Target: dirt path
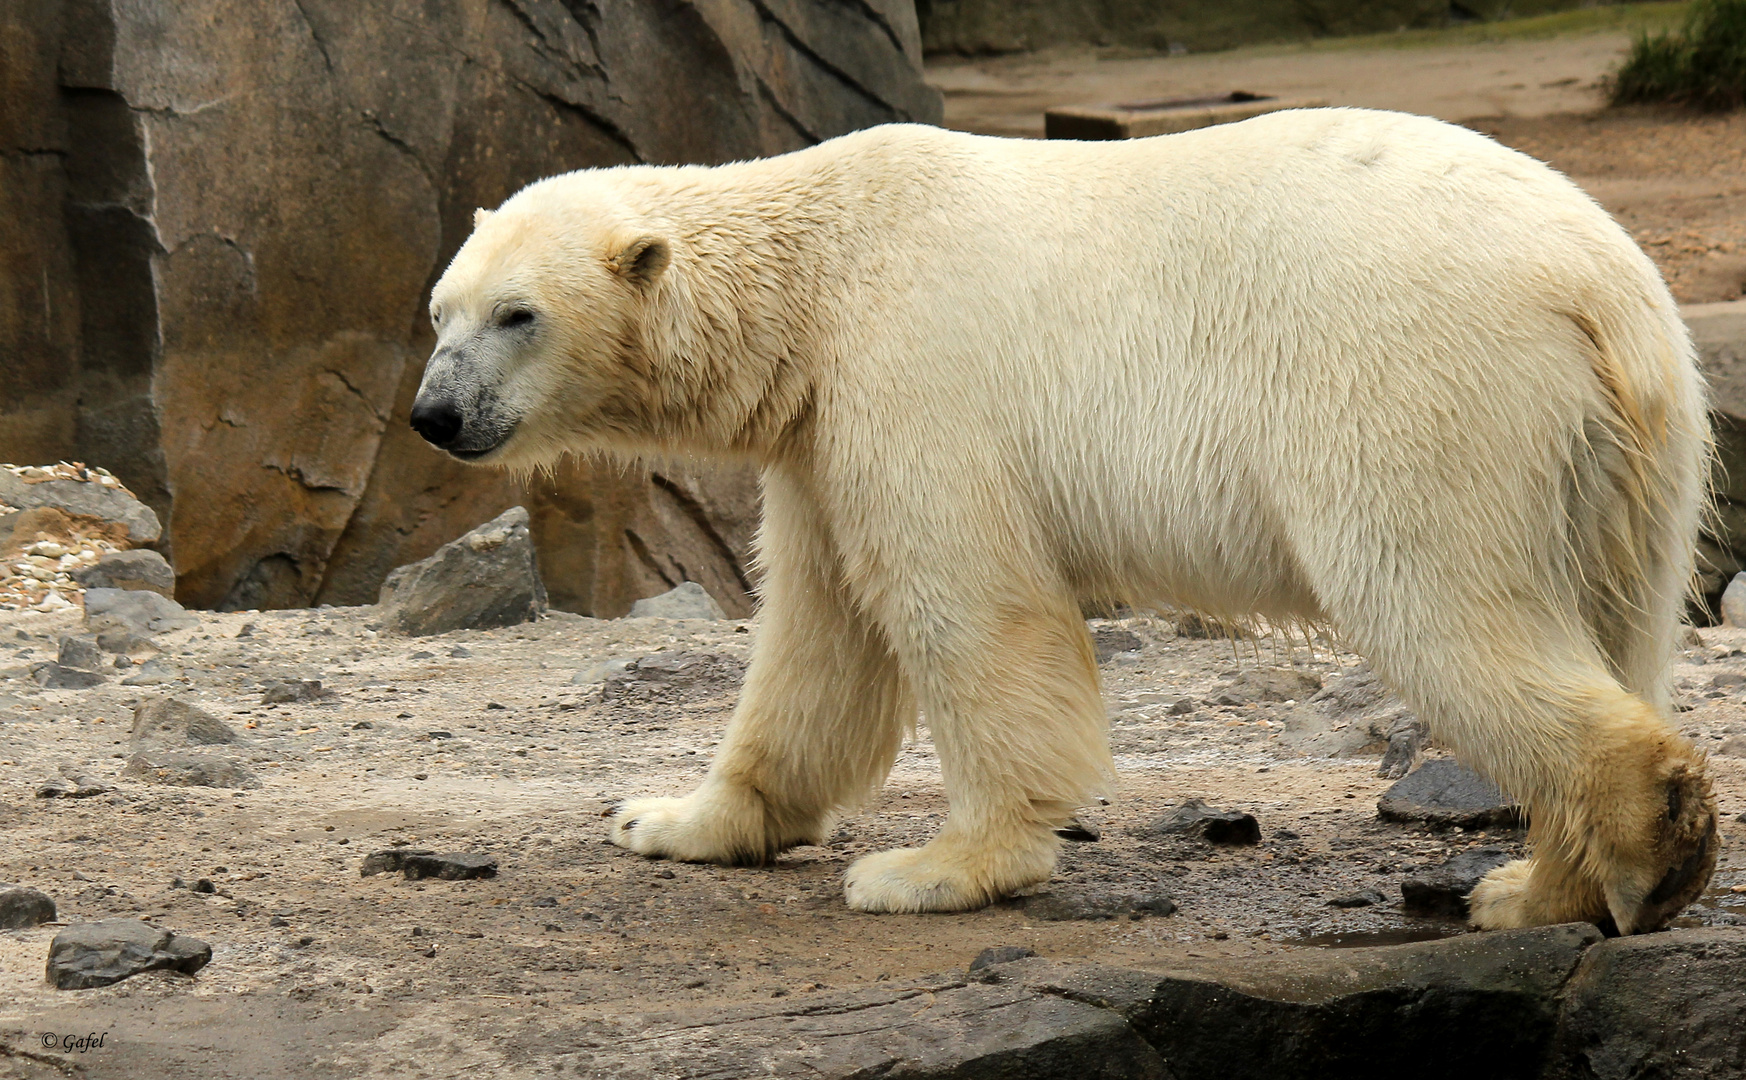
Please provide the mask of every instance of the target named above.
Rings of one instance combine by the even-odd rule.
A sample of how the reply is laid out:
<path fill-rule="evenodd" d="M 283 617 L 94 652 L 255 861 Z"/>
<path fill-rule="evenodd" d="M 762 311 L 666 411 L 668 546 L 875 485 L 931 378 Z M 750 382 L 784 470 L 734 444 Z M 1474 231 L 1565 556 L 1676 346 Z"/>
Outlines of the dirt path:
<path fill-rule="evenodd" d="M 87 1075 L 372 1076 L 456 1075 L 469 1065 L 501 1075 L 536 1075 L 586 1057 L 589 1024 L 610 1015 L 808 994 L 961 968 L 982 948 L 1016 943 L 1050 956 L 1147 966 L 1181 954 L 1258 953 L 1305 944 L 1445 935 L 1460 927 L 1401 913 L 1399 880 L 1477 842 L 1519 845 L 1520 836 L 1435 833 L 1375 819 L 1377 745 L 1317 704 L 1169 707 L 1180 695 L 1199 700 L 1240 667 L 1290 662 L 1326 678 L 1348 671 L 1358 659 L 1269 640 L 1249 646 L 1181 637 L 1151 618 L 1125 624 L 1143 643 L 1102 668 L 1122 786 L 1118 802 L 1084 816 L 1103 838 L 1069 845 L 1051 890 L 1067 896 L 1120 892 L 1167 896 L 1180 907 L 1171 917 L 1047 922 L 1011 905 L 955 916 L 858 915 L 841 904 L 840 874 L 860 853 L 926 840 L 945 814 L 937 763 L 925 734 L 906 749 L 877 804 L 846 819 L 828 845 L 798 849 L 772 868 L 726 868 L 647 861 L 602 843 L 602 809 L 623 794 L 684 792 L 700 778 L 738 688 L 732 671 L 757 635 L 747 624 L 555 618 L 517 629 L 404 640 L 369 630 L 370 608 L 203 616 L 201 627 L 160 639 L 187 679 L 169 688 L 237 727 L 261 787 L 241 793 L 119 780 L 132 704 L 165 689 L 38 690 L 19 675 L 75 625 L 69 616 L 5 615 L 0 627 L 12 663 L 0 699 L 0 877 L 52 893 L 65 921 L 134 915 L 214 943 L 214 962 L 196 977 L 151 973 L 102 990 L 56 992 L 41 980 L 51 927 L 0 933 L 0 1033 L 16 1048 L 48 1031 L 112 1032 L 107 1048 L 78 1058 Z M 723 656 L 728 674 L 644 699 L 602 702 L 600 687 L 571 686 L 572 674 L 602 660 L 675 650 Z M 493 853 L 503 866 L 495 881 L 417 883 L 358 873 L 363 854 L 395 844 Z M 1265 836 L 1258 847 L 1223 848 L 1145 833 L 1145 827 L 1189 796 L 1255 813 Z M 1746 704 L 1731 690 L 1684 715 L 1687 729 L 1710 745 L 1746 728 Z M 35 799 L 34 789 L 65 766 L 109 780 L 116 792 L 85 800 Z M 1746 670 L 1739 632 L 1707 632 L 1718 645 L 1681 673 L 1697 693 L 1715 670 Z M 276 678 L 322 678 L 338 695 L 317 703 L 261 706 L 259 686 Z M 1746 759 L 1715 758 L 1728 817 L 1746 810 Z M 1746 916 L 1733 894 L 1720 892 L 1691 919 L 1726 923 Z M 1736 824 L 1717 886 L 1746 882 Z M 1383 903 L 1343 910 L 1326 902 L 1369 888 Z M 213 895 L 171 884 L 212 880 Z"/>

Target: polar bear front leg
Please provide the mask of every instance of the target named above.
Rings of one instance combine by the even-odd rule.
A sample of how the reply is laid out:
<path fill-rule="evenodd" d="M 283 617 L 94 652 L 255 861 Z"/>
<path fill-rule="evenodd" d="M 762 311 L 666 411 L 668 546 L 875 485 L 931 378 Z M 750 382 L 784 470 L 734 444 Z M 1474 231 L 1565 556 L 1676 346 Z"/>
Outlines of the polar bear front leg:
<path fill-rule="evenodd" d="M 923 643 L 911 637 L 905 654 L 914 658 L 914 677 L 940 760 L 951 813 L 940 835 L 922 847 L 881 852 L 858 859 L 846 876 L 845 896 L 850 907 L 868 912 L 944 912 L 976 908 L 1050 877 L 1061 842 L 1054 831 L 1109 782 L 1112 770 L 1093 654 L 1083 619 L 1069 599 L 1052 597 L 1026 609 L 1010 606 L 983 616 L 967 613 L 934 624 L 957 628 Z"/>
<path fill-rule="evenodd" d="M 883 632 L 850 601 L 840 578 L 840 566 L 802 481 L 775 470 L 766 473 L 763 552 L 762 622 L 742 695 L 705 782 L 687 797 L 629 799 L 614 811 L 609 836 L 613 843 L 642 854 L 698 862 L 753 864 L 768 862 L 788 847 L 824 841 L 839 813 L 867 797 L 883 781 L 916 714 L 916 704 Z"/>

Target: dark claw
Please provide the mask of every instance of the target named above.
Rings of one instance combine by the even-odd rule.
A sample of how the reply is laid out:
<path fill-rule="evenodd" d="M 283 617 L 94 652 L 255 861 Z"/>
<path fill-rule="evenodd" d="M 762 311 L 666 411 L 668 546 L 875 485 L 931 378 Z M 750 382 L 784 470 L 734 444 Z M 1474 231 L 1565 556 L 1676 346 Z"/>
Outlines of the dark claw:
<path fill-rule="evenodd" d="M 616 815 L 622 805 L 622 801 L 615 801 L 608 804 L 602 811 L 600 816 L 609 817 Z"/>
<path fill-rule="evenodd" d="M 1097 842 L 1100 838 L 1100 832 L 1094 827 L 1073 819 L 1055 830 L 1055 835 L 1072 842 Z"/>
<path fill-rule="evenodd" d="M 640 819 L 632 819 L 621 826 L 624 831 L 630 831 L 634 829 Z"/>

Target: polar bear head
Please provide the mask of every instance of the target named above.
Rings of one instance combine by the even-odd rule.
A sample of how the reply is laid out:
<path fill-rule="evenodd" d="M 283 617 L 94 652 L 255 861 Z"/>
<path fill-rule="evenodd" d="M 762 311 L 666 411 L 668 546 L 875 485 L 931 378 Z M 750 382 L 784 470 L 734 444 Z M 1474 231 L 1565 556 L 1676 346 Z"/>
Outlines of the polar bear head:
<path fill-rule="evenodd" d="M 648 441 L 650 409 L 659 403 L 657 366 L 649 350 L 649 325 L 663 300 L 673 247 L 660 223 L 626 208 L 609 185 L 591 182 L 588 174 L 572 174 L 530 186 L 495 211 L 478 210 L 473 231 L 431 293 L 430 316 L 438 337 L 411 413 L 411 426 L 430 443 L 463 461 L 528 469 L 550 463 L 567 451 Z"/>

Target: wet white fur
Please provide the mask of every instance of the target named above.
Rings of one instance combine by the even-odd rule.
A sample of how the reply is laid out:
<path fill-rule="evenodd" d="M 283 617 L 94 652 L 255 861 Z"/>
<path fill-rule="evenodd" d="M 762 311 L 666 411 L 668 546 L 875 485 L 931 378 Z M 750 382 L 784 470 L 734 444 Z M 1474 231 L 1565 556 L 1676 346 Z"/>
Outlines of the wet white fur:
<path fill-rule="evenodd" d="M 988 139 L 912 125 L 875 128 L 779 158 L 714 168 L 627 168 L 569 174 L 531 185 L 482 222 L 435 292 L 447 341 L 465 339 L 506 299 L 533 304 L 543 322 L 536 342 L 476 373 L 521 420 L 493 463 L 527 467 L 573 452 L 740 454 L 764 466 L 763 619 L 747 684 L 710 777 L 691 796 L 626 803 L 612 835 L 633 850 L 691 860 L 758 860 L 827 836 L 835 816 L 880 785 L 919 704 L 939 749 L 951 817 L 927 846 L 866 856 L 848 871 L 849 904 L 878 912 L 967 908 L 1048 877 L 1057 852 L 1052 829 L 1111 781 L 1106 725 L 1079 600 L 1096 597 L 1330 623 L 1428 720 L 1437 738 L 1531 804 L 1550 883 L 1531 884 L 1526 863 L 1488 897 L 1488 926 L 1612 914 L 1627 931 L 1668 858 L 1653 833 L 1668 761 L 1690 757 L 1667 728 L 1668 668 L 1703 487 L 1707 424 L 1690 342 L 1655 268 L 1596 204 L 1553 170 L 1465 129 L 1407 115 L 1335 109 L 1289 112 L 1176 136 L 1103 144 Z M 650 243 L 665 256 L 630 274 L 624 260 Z"/>

